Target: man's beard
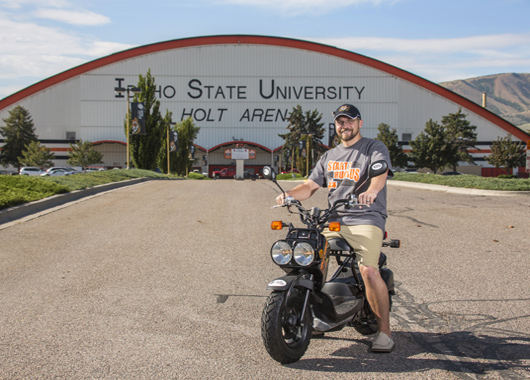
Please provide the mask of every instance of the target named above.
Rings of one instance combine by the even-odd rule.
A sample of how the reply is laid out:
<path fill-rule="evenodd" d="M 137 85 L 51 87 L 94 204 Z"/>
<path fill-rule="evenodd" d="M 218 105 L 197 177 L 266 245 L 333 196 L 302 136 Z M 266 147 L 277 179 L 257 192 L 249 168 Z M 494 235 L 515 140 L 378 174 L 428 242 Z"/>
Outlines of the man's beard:
<path fill-rule="evenodd" d="M 344 132 L 339 133 L 339 137 L 340 136 L 342 141 L 346 141 L 347 142 L 352 140 L 358 135 L 358 131 L 353 130 L 355 129 L 350 129 L 351 133 L 347 134 L 344 134 Z"/>

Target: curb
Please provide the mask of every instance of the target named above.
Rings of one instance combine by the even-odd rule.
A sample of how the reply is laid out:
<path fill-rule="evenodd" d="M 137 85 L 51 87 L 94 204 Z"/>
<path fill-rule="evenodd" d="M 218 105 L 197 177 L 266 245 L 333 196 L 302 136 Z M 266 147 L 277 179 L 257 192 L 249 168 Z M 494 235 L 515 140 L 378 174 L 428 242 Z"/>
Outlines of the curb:
<path fill-rule="evenodd" d="M 0 210 L 0 225 L 17 220 L 36 213 L 74 201 L 75 201 L 107 191 L 144 182 L 152 179 L 150 178 L 138 178 L 134 179 L 128 180 L 101 185 L 82 190 L 78 190 L 63 194 L 53 196 L 40 200 Z"/>
<path fill-rule="evenodd" d="M 402 187 L 421 189 L 426 190 L 437 191 L 455 194 L 460 194 L 476 196 L 505 196 L 526 195 L 530 195 L 530 191 L 507 191 L 489 190 L 470 188 L 462 188 L 446 186 L 444 185 L 428 184 L 416 182 L 399 181 L 393 180 L 387 181 L 387 185 Z"/>
<path fill-rule="evenodd" d="M 392 180 L 388 180 L 386 185 L 392 186 L 412 188 L 425 190 L 445 192 L 451 194 L 460 194 L 476 196 L 507 196 L 526 195 L 530 195 L 530 191 L 511 191 L 489 190 L 470 188 L 464 188 L 452 187 L 444 185 L 429 184 L 417 182 L 413 182 Z M 280 180 L 278 181 L 303 183 L 306 180 Z"/>

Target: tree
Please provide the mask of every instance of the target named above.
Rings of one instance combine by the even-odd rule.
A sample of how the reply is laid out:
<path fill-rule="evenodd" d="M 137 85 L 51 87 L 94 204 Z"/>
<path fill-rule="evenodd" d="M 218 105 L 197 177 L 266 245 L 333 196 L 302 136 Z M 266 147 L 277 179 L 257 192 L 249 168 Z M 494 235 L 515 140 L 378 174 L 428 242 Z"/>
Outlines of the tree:
<path fill-rule="evenodd" d="M 381 141 L 385 144 L 389 151 L 391 161 L 393 167 L 407 167 L 408 160 L 408 156 L 404 152 L 402 147 L 398 145 L 398 137 L 396 129 L 390 129 L 390 126 L 384 123 L 380 123 L 378 127 L 378 134 L 376 138 Z"/>
<path fill-rule="evenodd" d="M 504 138 L 499 137 L 497 140 L 492 142 L 491 151 L 492 151 L 491 155 L 485 157 L 488 162 L 489 163 L 497 168 L 502 167 L 506 169 L 510 173 L 513 168 L 515 168 L 526 165 L 526 154 L 524 145 L 517 142 L 512 141 L 510 133 Z"/>
<path fill-rule="evenodd" d="M 151 74 L 149 69 L 146 76 L 139 75 L 138 87 L 141 89 L 141 93 L 134 96 L 134 102 L 144 102 L 145 115 L 146 135 L 130 135 L 129 146 L 133 165 L 138 168 L 155 171 L 166 134 L 167 125 L 160 113 L 160 101 L 156 99 L 156 90 L 155 79 Z"/>
<path fill-rule="evenodd" d="M 193 162 L 192 156 L 193 142 L 199 133 L 200 127 L 195 127 L 193 120 L 190 116 L 189 118 L 176 124 L 176 128 L 178 135 L 178 144 L 179 150 L 176 154 L 176 163 L 175 170 L 178 174 L 187 175 L 192 166 Z"/>
<path fill-rule="evenodd" d="M 452 164 L 458 148 L 448 140 L 448 136 L 445 128 L 431 119 L 426 123 L 425 128 L 411 144 L 412 149 L 411 158 L 417 167 L 425 167 L 431 169 L 435 175 L 438 170 L 443 170 L 447 165 Z"/>
<path fill-rule="evenodd" d="M 9 117 L 3 120 L 6 125 L 0 128 L 0 134 L 5 138 L 5 142 L 0 153 L 0 163 L 5 167 L 12 165 L 20 169 L 19 157 L 22 157 L 22 152 L 26 149 L 26 145 L 30 144 L 33 141 L 37 141 L 37 137 L 35 133 L 34 123 L 28 111 L 23 106 L 17 106 L 9 111 Z"/>
<path fill-rule="evenodd" d="M 458 112 L 442 117 L 442 125 L 446 130 L 449 141 L 457 147 L 457 153 L 454 158 L 454 160 L 450 164 L 455 172 L 459 161 L 462 161 L 474 164 L 473 157 L 469 154 L 468 149 L 472 148 L 476 148 L 476 143 L 477 135 L 476 131 L 477 127 L 473 125 L 466 119 L 467 115 L 463 113 L 460 107 Z"/>
<path fill-rule="evenodd" d="M 289 132 L 285 134 L 279 134 L 280 137 L 285 140 L 284 145 L 284 156 L 288 150 L 292 159 L 292 167 L 296 166 L 304 175 L 308 175 L 305 172 L 307 166 L 312 167 L 313 165 L 312 158 L 317 159 L 325 150 L 321 141 L 324 136 L 325 129 L 323 127 L 324 123 L 321 122 L 322 114 L 316 110 L 303 112 L 302 107 L 298 104 L 291 112 L 287 120 L 289 121 L 287 128 Z M 308 139 L 310 152 L 306 152 L 306 157 L 301 153 L 306 150 Z M 282 159 L 286 162 L 286 155 Z M 306 160 L 310 161 L 308 166 Z"/>
<path fill-rule="evenodd" d="M 166 114 L 164 118 L 164 122 L 166 126 L 166 133 L 162 143 L 158 158 L 157 163 L 158 168 L 164 173 L 168 173 L 167 166 L 167 129 L 169 125 L 171 131 L 177 131 L 177 125 L 170 126 L 170 123 L 172 123 L 172 113 L 166 110 Z M 170 167 L 172 171 L 176 171 L 178 164 L 178 152 L 170 152 Z"/>
<path fill-rule="evenodd" d="M 99 152 L 95 151 L 92 143 L 88 141 L 83 142 L 82 140 L 77 141 L 79 142 L 70 145 L 71 150 L 67 162 L 68 164 L 74 166 L 79 166 L 86 170 L 86 167 L 93 164 L 102 163 L 103 155 Z"/>
<path fill-rule="evenodd" d="M 53 160 L 55 156 L 48 147 L 42 147 L 39 141 L 33 141 L 26 146 L 26 150 L 22 152 L 22 156 L 18 158 L 20 165 L 25 166 L 45 167 L 49 167 L 53 166 Z"/>

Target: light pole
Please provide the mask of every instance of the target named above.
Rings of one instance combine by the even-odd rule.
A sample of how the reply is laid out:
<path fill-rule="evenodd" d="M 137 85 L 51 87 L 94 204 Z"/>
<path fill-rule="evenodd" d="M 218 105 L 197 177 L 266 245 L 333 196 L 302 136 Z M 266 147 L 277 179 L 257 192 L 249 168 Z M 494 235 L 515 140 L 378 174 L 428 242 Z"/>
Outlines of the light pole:
<path fill-rule="evenodd" d="M 129 169 L 130 165 L 129 139 L 130 129 L 130 113 L 129 109 L 130 93 L 136 94 L 141 93 L 141 89 L 133 86 L 129 86 L 125 88 L 121 87 L 115 87 L 114 91 L 117 94 L 127 93 L 126 100 L 126 108 L 127 106 L 126 113 L 127 124 L 126 133 L 126 147 L 127 165 L 127 169 Z"/>
<path fill-rule="evenodd" d="M 167 124 L 167 173 L 169 176 L 170 172 L 170 130 L 171 126 L 177 125 L 176 124 L 175 122 L 171 122 Z"/>

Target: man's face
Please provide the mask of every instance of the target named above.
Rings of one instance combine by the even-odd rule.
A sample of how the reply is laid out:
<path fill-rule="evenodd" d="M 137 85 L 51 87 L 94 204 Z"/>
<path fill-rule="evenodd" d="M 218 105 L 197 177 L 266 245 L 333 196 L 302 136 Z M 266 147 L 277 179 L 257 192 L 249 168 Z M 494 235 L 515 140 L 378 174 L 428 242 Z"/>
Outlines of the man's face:
<path fill-rule="evenodd" d="M 337 134 L 341 139 L 343 141 L 347 142 L 353 140 L 359 133 L 360 128 L 362 125 L 362 121 L 359 119 L 352 119 L 346 116 L 339 116 L 335 121 L 335 123 Z"/>

